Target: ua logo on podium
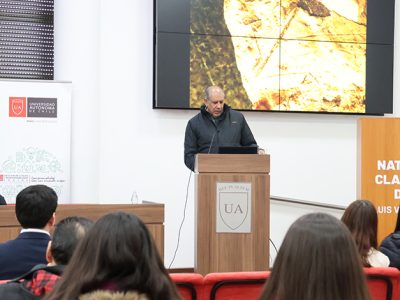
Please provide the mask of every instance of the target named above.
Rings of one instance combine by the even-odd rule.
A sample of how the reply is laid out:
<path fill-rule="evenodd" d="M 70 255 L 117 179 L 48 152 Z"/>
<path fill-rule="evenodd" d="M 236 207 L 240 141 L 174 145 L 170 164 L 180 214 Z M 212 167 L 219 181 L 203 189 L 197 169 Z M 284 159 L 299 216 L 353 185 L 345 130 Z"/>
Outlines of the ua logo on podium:
<path fill-rule="evenodd" d="M 216 200 L 217 207 L 216 211 L 217 213 L 216 232 L 243 233 L 251 233 L 251 183 L 247 182 L 220 183 L 220 181 L 217 185 L 217 195 Z"/>

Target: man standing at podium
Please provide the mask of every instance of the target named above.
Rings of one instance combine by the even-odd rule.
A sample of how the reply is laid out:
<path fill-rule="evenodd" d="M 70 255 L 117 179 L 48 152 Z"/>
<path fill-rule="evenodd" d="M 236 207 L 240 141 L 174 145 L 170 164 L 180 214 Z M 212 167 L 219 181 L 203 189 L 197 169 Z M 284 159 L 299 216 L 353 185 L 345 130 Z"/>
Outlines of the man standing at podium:
<path fill-rule="evenodd" d="M 200 111 L 197 115 L 190 119 L 187 125 L 185 134 L 184 151 L 184 157 L 185 165 L 194 172 L 195 156 L 198 153 L 217 153 L 219 146 L 257 146 L 257 144 L 243 114 L 230 108 L 227 104 L 224 104 L 225 96 L 223 90 L 217 86 L 210 86 L 205 91 L 204 105 L 201 106 Z M 263 152 L 261 148 L 258 153 Z"/>

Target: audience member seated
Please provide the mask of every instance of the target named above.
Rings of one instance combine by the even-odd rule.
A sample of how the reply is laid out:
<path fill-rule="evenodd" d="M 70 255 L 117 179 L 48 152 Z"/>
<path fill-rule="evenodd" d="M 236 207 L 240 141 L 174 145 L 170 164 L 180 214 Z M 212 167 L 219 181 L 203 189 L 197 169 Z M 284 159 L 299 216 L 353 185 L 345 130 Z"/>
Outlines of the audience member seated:
<path fill-rule="evenodd" d="M 370 299 L 365 277 L 363 272 L 361 260 L 359 256 L 353 239 L 349 231 L 342 222 L 330 215 L 321 213 L 313 213 L 301 217 L 291 225 L 278 252 L 271 274 L 265 286 L 260 299 L 265 300 L 321 299 L 330 300 L 365 300 Z"/>
<path fill-rule="evenodd" d="M 57 206 L 58 197 L 54 190 L 44 185 L 33 185 L 24 189 L 17 195 L 16 199 L 15 210 L 17 219 L 23 229 L 16 239 L 0 244 L 0 280 L 15 278 L 29 271 L 37 264 L 46 264 L 46 251 L 50 237 L 49 232 L 55 222 L 55 213 Z"/>
<path fill-rule="evenodd" d="M 42 297 L 53 289 L 55 283 L 59 278 L 64 268 L 68 263 L 78 243 L 83 237 L 89 229 L 93 223 L 92 221 L 81 217 L 69 217 L 62 220 L 56 225 L 52 239 L 49 243 L 46 254 L 48 265 L 37 265 L 32 270 L 18 278 L 6 284 L 0 285 L 0 299 L 16 299 L 21 300 L 34 298 L 31 296 Z"/>
<path fill-rule="evenodd" d="M 397 219 L 396 225 L 393 233 L 392 233 L 383 240 L 380 247 L 380 251 L 384 254 L 387 255 L 390 261 L 390 267 L 395 267 L 400 269 L 400 214 L 398 214 Z"/>
<path fill-rule="evenodd" d="M 132 299 L 141 300 L 150 299 L 154 300 L 159 299 L 167 300 L 174 299 L 180 299 L 175 286 L 168 275 L 148 230 L 142 221 L 135 216 L 122 212 L 109 214 L 99 219 L 93 226 L 79 244 L 61 278 L 51 293 L 44 299 L 63 300 L 77 299 L 81 300 L 108 299 L 119 299 L 124 300 Z"/>
<path fill-rule="evenodd" d="M 347 207 L 341 219 L 351 232 L 356 244 L 364 266 L 367 267 L 389 267 L 389 258 L 381 252 L 378 251 L 377 232 L 378 221 L 377 212 L 373 204 L 367 200 L 356 200 Z"/>
<path fill-rule="evenodd" d="M 0 196 L 0 205 L 6 205 L 7 204 L 4 197 L 1 195 Z"/>

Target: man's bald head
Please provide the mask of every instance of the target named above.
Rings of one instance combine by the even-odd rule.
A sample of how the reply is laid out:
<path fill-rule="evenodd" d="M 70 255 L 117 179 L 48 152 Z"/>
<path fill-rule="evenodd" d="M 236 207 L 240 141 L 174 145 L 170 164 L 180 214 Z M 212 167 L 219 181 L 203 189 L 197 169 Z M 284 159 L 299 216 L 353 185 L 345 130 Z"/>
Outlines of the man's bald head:
<path fill-rule="evenodd" d="M 224 99 L 224 92 L 222 88 L 218 86 L 209 86 L 205 91 L 205 98 L 208 99 L 212 98 L 216 96 L 222 96 Z"/>
<path fill-rule="evenodd" d="M 218 86 L 209 86 L 205 91 L 205 97 L 204 102 L 206 106 L 207 111 L 214 117 L 218 117 L 222 114 L 224 105 L 224 100 L 225 96 L 223 90 Z"/>

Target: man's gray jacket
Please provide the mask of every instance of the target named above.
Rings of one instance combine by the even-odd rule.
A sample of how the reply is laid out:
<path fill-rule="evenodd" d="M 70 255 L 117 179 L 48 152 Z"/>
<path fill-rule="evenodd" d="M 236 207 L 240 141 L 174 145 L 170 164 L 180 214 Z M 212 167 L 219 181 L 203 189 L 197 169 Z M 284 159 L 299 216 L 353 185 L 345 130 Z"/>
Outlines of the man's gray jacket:
<path fill-rule="evenodd" d="M 204 104 L 201 108 L 200 112 L 189 121 L 186 128 L 184 147 L 184 160 L 187 167 L 194 172 L 195 156 L 198 153 L 217 153 L 220 146 L 258 146 L 249 127 L 242 113 L 231 109 L 228 105 L 224 104 L 223 114 L 215 119 L 209 112 L 206 111 Z"/>

